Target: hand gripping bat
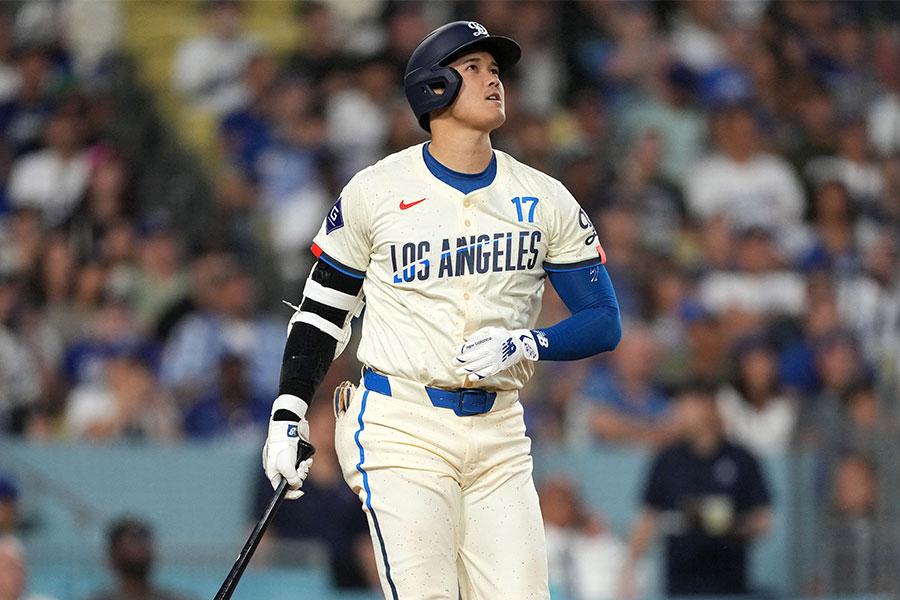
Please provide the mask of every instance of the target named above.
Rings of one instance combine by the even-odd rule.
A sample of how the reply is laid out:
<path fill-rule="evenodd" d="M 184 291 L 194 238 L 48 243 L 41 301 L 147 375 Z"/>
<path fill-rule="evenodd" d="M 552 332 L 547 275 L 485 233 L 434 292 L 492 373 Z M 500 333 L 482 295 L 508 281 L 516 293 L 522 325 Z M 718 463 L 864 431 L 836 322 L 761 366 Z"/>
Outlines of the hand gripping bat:
<path fill-rule="evenodd" d="M 257 522 L 221 587 L 213 600 L 229 600 L 261 539 L 285 497 L 288 487 L 287 482 L 283 477 L 267 504 L 260 518 Z M 315 448 L 309 443 L 301 439 L 298 443 L 298 454 L 297 465 L 312 456 L 315 452 Z"/>

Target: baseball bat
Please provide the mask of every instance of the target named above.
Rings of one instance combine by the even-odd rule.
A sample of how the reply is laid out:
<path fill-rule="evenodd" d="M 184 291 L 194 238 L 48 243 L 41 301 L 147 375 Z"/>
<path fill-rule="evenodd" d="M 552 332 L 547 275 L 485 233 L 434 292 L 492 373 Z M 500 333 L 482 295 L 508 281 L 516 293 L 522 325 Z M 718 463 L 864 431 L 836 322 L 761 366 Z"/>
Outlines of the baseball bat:
<path fill-rule="evenodd" d="M 247 540 L 230 571 L 216 595 L 214 600 L 229 600 L 260 541 L 278 509 L 284 500 L 288 489 L 287 481 L 282 478 Z M 301 439 L 298 443 L 298 464 L 312 456 L 315 452 L 315 448 L 309 443 Z"/>

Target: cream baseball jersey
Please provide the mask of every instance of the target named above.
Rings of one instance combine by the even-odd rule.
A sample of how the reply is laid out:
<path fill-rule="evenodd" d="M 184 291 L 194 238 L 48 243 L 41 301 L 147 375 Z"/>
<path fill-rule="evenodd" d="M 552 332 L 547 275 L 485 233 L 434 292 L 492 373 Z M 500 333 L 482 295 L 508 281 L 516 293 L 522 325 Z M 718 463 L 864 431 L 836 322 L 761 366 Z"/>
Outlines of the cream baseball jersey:
<path fill-rule="evenodd" d="M 352 177 L 328 213 L 314 241 L 313 252 L 321 259 L 353 276 L 362 277 L 366 306 L 357 359 L 376 371 L 440 388 L 453 389 L 467 386 L 465 378 L 455 373 L 454 357 L 468 335 L 487 325 L 510 329 L 533 328 L 540 311 L 546 268 L 580 268 L 606 261 L 587 214 L 560 182 L 496 150 L 497 175 L 491 184 L 466 195 L 437 178 L 427 169 L 421 143 L 389 156 Z M 479 382 L 479 386 L 492 391 L 520 389 L 533 373 L 533 361 L 524 361 Z"/>

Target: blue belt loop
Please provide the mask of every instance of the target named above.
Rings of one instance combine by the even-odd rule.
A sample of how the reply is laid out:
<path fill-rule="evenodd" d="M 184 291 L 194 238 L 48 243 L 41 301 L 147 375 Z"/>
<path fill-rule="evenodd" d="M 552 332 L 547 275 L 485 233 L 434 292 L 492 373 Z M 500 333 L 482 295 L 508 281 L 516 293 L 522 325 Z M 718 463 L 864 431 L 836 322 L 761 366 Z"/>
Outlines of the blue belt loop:
<path fill-rule="evenodd" d="M 367 368 L 364 370 L 364 384 L 366 389 L 387 396 L 391 397 L 391 389 L 389 379 L 385 376 L 379 374 Z"/>
<path fill-rule="evenodd" d="M 492 409 L 497 393 L 479 389 L 468 389 L 448 390 L 425 386 L 425 390 L 433 406 L 440 408 L 450 408 L 459 416 L 472 416 L 487 413 Z M 363 381 L 366 389 L 387 396 L 391 397 L 391 389 L 388 377 L 377 373 L 365 367 Z"/>

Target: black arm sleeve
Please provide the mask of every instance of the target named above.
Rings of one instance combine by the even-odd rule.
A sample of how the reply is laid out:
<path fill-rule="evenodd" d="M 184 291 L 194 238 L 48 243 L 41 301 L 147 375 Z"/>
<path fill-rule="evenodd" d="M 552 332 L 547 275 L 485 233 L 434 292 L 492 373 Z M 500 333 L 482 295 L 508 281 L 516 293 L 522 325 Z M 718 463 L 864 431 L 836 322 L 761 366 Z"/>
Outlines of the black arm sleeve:
<path fill-rule="evenodd" d="M 290 394 L 298 397 L 309 403 L 318 387 L 321 383 L 333 359 L 337 342 L 333 337 L 313 325 L 303 322 L 297 322 L 292 327 L 285 346 L 280 377 L 279 394 Z M 341 272 L 320 260 L 313 267 L 311 276 L 313 280 L 325 287 L 354 296 L 358 294 L 362 286 L 363 280 Z M 301 311 L 315 314 L 339 327 L 343 326 L 347 315 L 346 310 L 330 306 L 304 297 L 300 307 Z M 297 416 L 285 410 L 278 410 L 273 417 L 274 420 L 296 420 Z"/>

